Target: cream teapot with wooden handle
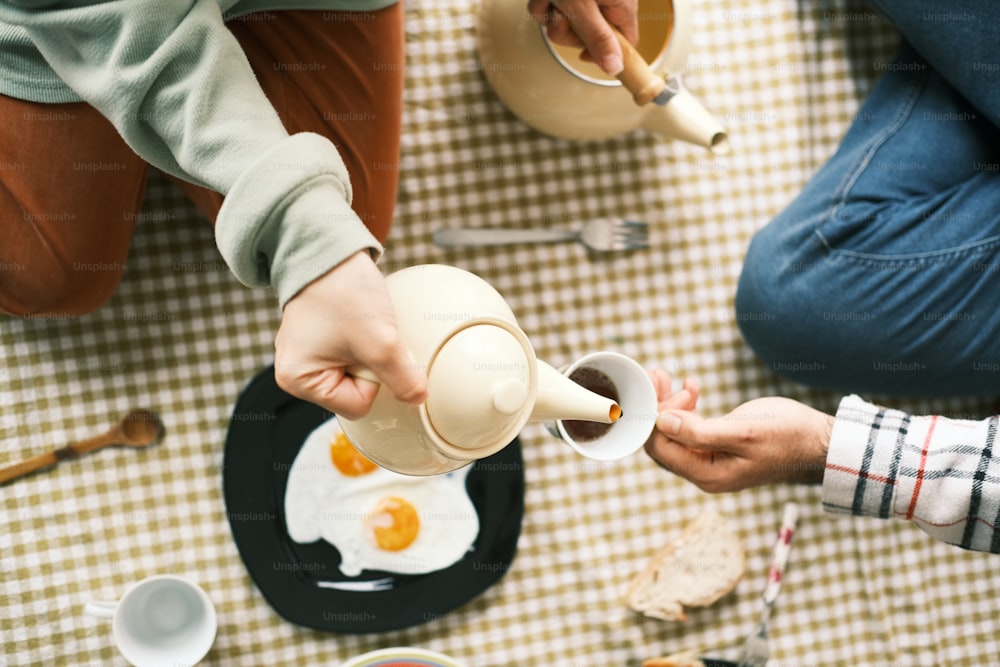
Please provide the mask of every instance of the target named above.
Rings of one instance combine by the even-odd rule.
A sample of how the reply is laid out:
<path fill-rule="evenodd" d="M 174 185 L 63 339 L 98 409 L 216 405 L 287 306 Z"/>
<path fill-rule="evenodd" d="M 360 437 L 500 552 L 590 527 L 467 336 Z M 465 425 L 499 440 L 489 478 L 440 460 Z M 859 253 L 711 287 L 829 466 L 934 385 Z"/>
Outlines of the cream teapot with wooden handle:
<path fill-rule="evenodd" d="M 408 267 L 387 276 L 386 284 L 395 308 L 400 334 L 415 364 L 427 371 L 428 398 L 420 407 L 398 402 L 389 391 L 380 390 L 367 416 L 356 420 L 338 418 L 346 435 L 361 452 L 378 465 L 403 474 L 432 475 L 451 471 L 496 453 L 511 443 L 527 422 L 572 419 L 610 424 L 622 415 L 616 401 L 593 392 L 572 381 L 551 366 L 537 359 L 530 343 L 503 297 L 488 283 L 472 273 L 454 267 L 433 264 Z M 348 368 L 349 374 L 378 382 L 371 369 Z"/>
<path fill-rule="evenodd" d="M 477 43 L 481 68 L 490 85 L 504 104 L 527 125 L 552 136 L 581 141 L 604 140 L 641 128 L 675 139 L 706 147 L 715 154 L 729 153 L 728 138 L 724 129 L 699 101 L 682 85 L 676 73 L 682 71 L 691 47 L 691 8 L 689 0 L 638 0 L 640 35 L 637 47 L 638 65 L 650 75 L 649 69 L 668 85 L 665 105 L 649 104 L 633 84 L 634 78 L 621 77 L 626 82 L 604 74 L 597 65 L 579 60 L 580 49 L 553 44 L 528 12 L 524 0 L 481 0 L 477 28 Z M 626 68 L 631 69 L 629 46 L 625 43 Z"/>

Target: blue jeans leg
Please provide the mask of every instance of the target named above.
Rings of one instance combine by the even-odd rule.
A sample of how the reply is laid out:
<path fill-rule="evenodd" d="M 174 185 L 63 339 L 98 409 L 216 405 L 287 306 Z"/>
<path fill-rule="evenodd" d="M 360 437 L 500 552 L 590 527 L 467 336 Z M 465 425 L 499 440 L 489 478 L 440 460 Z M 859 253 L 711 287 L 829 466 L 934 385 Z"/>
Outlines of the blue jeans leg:
<path fill-rule="evenodd" d="M 748 252 L 736 295 L 737 320 L 747 342 L 774 371 L 803 383 L 841 391 L 918 396 L 996 395 L 1000 392 L 1000 131 L 906 43 L 895 61 L 884 65 L 885 72 L 862 107 L 834 156 L 817 172 L 793 203 L 754 237 Z"/>
<path fill-rule="evenodd" d="M 995 0 L 868 0 L 890 19 L 917 53 L 973 106 L 995 126 L 1000 128 L 1000 4 Z"/>

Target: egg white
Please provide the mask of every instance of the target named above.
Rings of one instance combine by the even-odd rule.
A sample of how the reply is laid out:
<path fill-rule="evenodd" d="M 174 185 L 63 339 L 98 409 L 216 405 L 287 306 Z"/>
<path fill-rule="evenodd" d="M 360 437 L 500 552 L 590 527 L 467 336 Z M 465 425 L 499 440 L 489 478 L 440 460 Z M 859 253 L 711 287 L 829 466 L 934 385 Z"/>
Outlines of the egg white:
<path fill-rule="evenodd" d="M 322 539 L 336 547 L 341 555 L 340 569 L 346 576 L 356 576 L 366 569 L 409 574 L 420 574 L 443 569 L 461 559 L 471 548 L 479 532 L 478 515 L 464 487 L 469 467 L 444 475 L 425 477 L 403 475 L 381 468 L 357 477 L 343 475 L 330 461 L 329 446 L 340 429 L 336 418 L 324 422 L 308 436 L 289 471 L 285 497 L 285 518 L 289 536 L 296 542 L 307 543 Z M 388 496 L 397 496 L 411 503 L 420 517 L 420 530 L 413 543 L 400 551 L 386 551 L 377 547 L 366 533 L 365 522 L 379 501 Z"/>

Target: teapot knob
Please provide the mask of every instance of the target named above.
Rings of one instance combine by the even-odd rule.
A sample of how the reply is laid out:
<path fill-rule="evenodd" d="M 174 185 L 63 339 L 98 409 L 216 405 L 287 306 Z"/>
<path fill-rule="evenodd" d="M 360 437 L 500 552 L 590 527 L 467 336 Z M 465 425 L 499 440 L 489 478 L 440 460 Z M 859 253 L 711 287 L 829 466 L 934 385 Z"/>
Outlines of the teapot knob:
<path fill-rule="evenodd" d="M 528 389 L 526 385 L 522 380 L 515 378 L 507 378 L 496 383 L 493 388 L 493 406 L 499 412 L 506 415 L 513 415 L 518 413 L 522 409 L 528 396 Z"/>
<path fill-rule="evenodd" d="M 482 316 L 469 321 L 440 345 L 428 365 L 428 397 L 421 409 L 426 418 L 428 432 L 434 433 L 439 448 L 455 448 L 458 454 L 468 457 L 474 451 L 478 459 L 496 452 L 510 442 L 522 428 L 530 415 L 537 391 L 536 359 L 525 334 L 507 319 Z"/>

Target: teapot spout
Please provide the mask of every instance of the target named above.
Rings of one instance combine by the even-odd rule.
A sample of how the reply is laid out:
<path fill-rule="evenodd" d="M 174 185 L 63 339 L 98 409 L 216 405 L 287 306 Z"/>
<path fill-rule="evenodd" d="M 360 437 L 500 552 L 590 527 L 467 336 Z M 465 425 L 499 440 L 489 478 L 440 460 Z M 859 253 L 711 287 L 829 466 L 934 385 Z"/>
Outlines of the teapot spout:
<path fill-rule="evenodd" d="M 668 137 L 708 148 L 715 155 L 725 155 L 731 153 L 726 131 L 693 94 L 677 81 L 668 81 L 672 86 L 676 86 L 677 91 L 664 106 L 655 106 L 643 119 L 641 127 Z"/>
<path fill-rule="evenodd" d="M 560 420 L 583 420 L 611 424 L 622 416 L 622 411 L 617 402 L 587 389 L 560 373 L 547 363 L 538 360 L 538 392 L 534 407 L 528 421 L 537 422 L 546 422 Z"/>

